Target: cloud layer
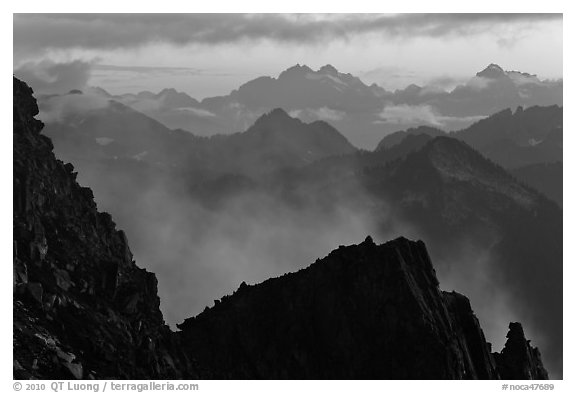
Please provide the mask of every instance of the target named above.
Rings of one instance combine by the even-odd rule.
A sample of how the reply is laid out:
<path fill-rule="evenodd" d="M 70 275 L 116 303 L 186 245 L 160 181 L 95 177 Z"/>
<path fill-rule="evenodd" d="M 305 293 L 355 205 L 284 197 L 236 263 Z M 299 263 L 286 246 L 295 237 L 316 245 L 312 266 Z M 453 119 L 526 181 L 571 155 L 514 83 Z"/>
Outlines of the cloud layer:
<path fill-rule="evenodd" d="M 62 63 L 58 63 L 48 60 L 44 60 L 37 62 L 27 62 L 23 64 L 14 71 L 15 76 L 25 81 L 33 88 L 36 93 L 47 94 L 58 94 L 65 93 L 74 89 L 82 89 L 87 85 L 90 75 L 92 63 L 78 60 Z"/>
<path fill-rule="evenodd" d="M 234 43 L 246 40 L 267 40 L 303 44 L 338 39 L 347 39 L 359 34 L 372 33 L 382 34 L 391 37 L 439 37 L 451 35 L 466 35 L 487 32 L 516 22 L 532 24 L 536 22 L 562 19 L 562 14 L 402 14 L 392 15 L 370 14 L 333 14 L 328 16 L 312 14 L 287 15 L 283 14 L 35 14 L 14 14 L 14 47 L 25 52 L 52 49 L 62 49 L 79 48 L 103 50 L 137 47 L 153 43 L 167 43 L 177 45 Z"/>
<path fill-rule="evenodd" d="M 445 129 L 448 125 L 452 125 L 460 123 L 467 124 L 478 121 L 488 116 L 485 115 L 467 116 L 457 117 L 459 116 L 446 116 L 442 115 L 432 106 L 427 104 L 419 105 L 412 105 L 403 104 L 399 105 L 391 105 L 385 106 L 383 110 L 379 115 L 381 119 L 374 121 L 379 124 L 386 123 L 397 124 L 401 126 L 413 126 L 419 124 L 423 124 Z"/>

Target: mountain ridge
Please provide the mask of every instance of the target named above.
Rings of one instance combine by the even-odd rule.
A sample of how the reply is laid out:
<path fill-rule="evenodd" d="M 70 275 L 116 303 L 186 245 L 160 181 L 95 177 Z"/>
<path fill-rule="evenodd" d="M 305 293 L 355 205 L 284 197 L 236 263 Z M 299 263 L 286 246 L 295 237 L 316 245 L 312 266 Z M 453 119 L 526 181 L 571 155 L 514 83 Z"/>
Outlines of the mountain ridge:
<path fill-rule="evenodd" d="M 216 301 L 213 307 L 179 325 L 182 342 L 206 364 L 219 365 L 220 369 L 210 378 L 226 378 L 321 379 L 490 379 L 499 378 L 499 368 L 516 367 L 506 363 L 513 355 L 506 353 L 498 358 L 498 366 L 466 297 L 457 293 L 441 292 L 424 244 L 401 238 L 377 246 L 369 236 L 363 243 L 334 250 L 328 256 L 297 272 L 270 279 L 252 287 L 243 283 L 233 294 Z M 538 354 L 531 349 L 525 349 L 520 356 L 532 356 L 518 367 L 534 378 L 547 378 L 546 371 L 540 366 Z M 415 314 L 422 314 L 428 328 L 412 326 L 411 317 Z M 362 287 L 368 275 L 379 284 L 374 286 Z M 248 312 L 257 307 L 267 319 Z M 311 298 L 302 288 L 317 288 Z M 267 349 L 281 342 L 281 346 L 272 350 Z M 520 376 L 521 372 L 515 371 L 508 375 Z M 320 367 L 328 360 L 330 368 Z M 285 320 L 279 316 L 287 314 L 291 315 Z M 251 338 L 255 331 L 259 340 Z M 301 325 L 300 320 L 308 321 L 306 325 Z M 277 358 L 277 350 L 284 355 Z M 358 350 L 349 352 L 350 346 Z M 343 285 L 342 291 L 334 289 Z"/>
<path fill-rule="evenodd" d="M 376 150 L 395 145 L 409 134 L 425 134 L 435 137 L 439 135 L 446 135 L 463 141 L 481 152 L 488 158 L 508 168 L 540 162 L 551 162 L 561 160 L 562 154 L 562 124 L 563 108 L 556 105 L 546 107 L 534 106 L 526 108 L 518 107 L 514 112 L 510 107 L 499 111 L 484 119 L 478 121 L 466 128 L 449 132 L 444 132 L 432 127 L 423 126 L 393 133 L 383 138 L 377 146 Z"/>
<path fill-rule="evenodd" d="M 244 174 L 266 172 L 282 166 L 299 166 L 328 156 L 352 153 L 356 148 L 337 130 L 326 122 L 318 121 L 306 123 L 289 115 L 282 109 L 276 108 L 262 115 L 245 131 L 227 135 L 216 135 L 209 138 L 197 136 L 182 130 L 170 130 L 159 122 L 121 103 L 112 100 L 103 107 L 61 123 L 49 124 L 45 132 L 56 141 L 57 152 L 66 159 L 74 161 L 78 158 L 97 160 L 125 159 L 143 161 L 153 166 L 185 168 L 209 168 L 216 172 L 228 172 Z"/>
<path fill-rule="evenodd" d="M 199 135 L 229 134 L 246 130 L 259 116 L 277 107 L 281 107 L 305 121 L 324 120 L 337 128 L 355 145 L 361 148 L 373 148 L 384 134 L 390 134 L 404 127 L 431 126 L 444 129 L 463 129 L 482 117 L 488 116 L 505 107 L 563 104 L 563 81 L 543 81 L 530 74 L 513 71 L 504 71 L 504 77 L 497 79 L 484 77 L 484 70 L 450 90 L 432 83 L 424 86 L 411 85 L 395 91 L 389 91 L 374 83 L 367 85 L 358 76 L 338 71 L 334 66 L 326 65 L 315 71 L 307 66 L 296 65 L 280 72 L 277 77 L 263 76 L 250 80 L 231 90 L 229 94 L 197 100 L 182 92 L 166 90 L 157 93 L 147 92 L 114 96 L 115 99 L 141 111 L 172 129 L 184 129 Z M 91 89 L 97 95 L 98 89 Z"/>

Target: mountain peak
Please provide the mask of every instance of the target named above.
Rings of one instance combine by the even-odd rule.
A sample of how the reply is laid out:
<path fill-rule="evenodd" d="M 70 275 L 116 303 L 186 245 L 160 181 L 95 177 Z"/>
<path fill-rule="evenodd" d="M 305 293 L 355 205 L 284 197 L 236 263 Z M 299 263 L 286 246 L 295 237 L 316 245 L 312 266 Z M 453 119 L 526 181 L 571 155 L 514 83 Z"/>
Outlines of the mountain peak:
<path fill-rule="evenodd" d="M 90 93 L 107 97 L 111 97 L 111 95 L 109 92 L 102 88 L 97 86 L 91 86 L 87 88 L 87 91 Z"/>
<path fill-rule="evenodd" d="M 409 84 L 404 90 L 404 92 L 411 93 L 420 93 L 418 92 L 422 91 L 422 87 L 416 84 L 412 83 L 413 84 Z"/>
<path fill-rule="evenodd" d="M 495 358 L 497 366 L 500 370 L 502 379 L 548 379 L 548 372 L 542 367 L 541 355 L 538 349 L 531 346 L 529 340 L 526 340 L 523 328 L 521 324 L 517 322 L 511 322 L 509 325 L 509 331 L 507 335 L 507 341 L 504 348 Z"/>
<path fill-rule="evenodd" d="M 483 70 L 477 73 L 476 76 L 491 79 L 497 79 L 506 76 L 506 72 L 498 65 L 494 63 L 491 63 Z"/>
<path fill-rule="evenodd" d="M 513 200 L 521 206 L 530 210 L 536 203 L 537 195 L 517 183 L 513 177 L 501 167 L 484 157 L 477 151 L 461 140 L 448 136 L 441 136 L 433 139 L 420 151 L 428 157 L 429 162 L 444 179 L 463 181 L 471 181 L 477 186 L 481 186 L 505 196 Z"/>
<path fill-rule="evenodd" d="M 461 379 L 498 379 L 500 371 L 496 367 L 478 320 L 474 314 L 467 297 L 456 292 L 448 293 L 439 291 L 439 283 L 425 244 L 401 237 L 383 244 L 375 244 L 369 235 L 363 243 L 349 246 L 341 246 L 322 259 L 297 272 L 274 278 L 253 286 L 243 285 L 234 293 L 216 301 L 214 306 L 178 325 L 185 353 L 194 353 L 198 362 L 216 373 L 214 377 L 240 379 L 257 377 L 293 379 Z M 270 356 L 267 351 L 277 343 L 289 356 Z M 540 358 L 534 356 L 532 369 L 545 371 Z M 516 358 L 507 356 L 499 363 L 506 367 Z M 377 313 L 370 312 L 383 303 L 387 304 Z M 331 348 L 327 356 L 317 348 Z M 348 353 L 360 353 L 350 358 Z M 378 332 L 376 339 L 371 332 Z"/>
<path fill-rule="evenodd" d="M 327 64 L 323 66 L 318 70 L 319 73 L 323 73 L 332 75 L 336 75 L 338 74 L 338 70 L 330 64 Z"/>
<path fill-rule="evenodd" d="M 276 108 L 271 111 L 262 115 L 256 120 L 255 125 L 265 125 L 271 122 L 275 124 L 288 122 L 293 121 L 299 121 L 299 120 L 290 116 L 284 109 L 280 108 Z"/>
<path fill-rule="evenodd" d="M 162 99 L 164 104 L 165 105 L 176 108 L 189 107 L 196 105 L 198 103 L 197 100 L 191 97 L 184 92 L 177 91 L 175 88 L 165 88 L 156 95 L 152 94 L 153 95 L 147 97 L 151 99 Z"/>
<path fill-rule="evenodd" d="M 297 64 L 285 70 L 279 75 L 279 79 L 294 76 L 305 75 L 313 71 L 311 68 L 306 65 L 303 65 Z"/>
<path fill-rule="evenodd" d="M 506 177 L 504 171 L 489 161 L 484 159 L 479 153 L 462 141 L 449 136 L 440 136 L 431 140 L 421 151 L 427 155 L 432 165 L 442 174 L 447 178 L 468 179 L 474 179 L 480 182 L 488 178 L 499 178 Z"/>
<path fill-rule="evenodd" d="M 177 95 L 181 94 L 174 88 L 165 88 L 159 92 L 158 95 L 158 96 L 167 95 Z"/>
<path fill-rule="evenodd" d="M 288 118 L 292 119 L 292 118 L 284 109 L 280 108 L 275 108 L 267 114 L 264 116 L 267 116 L 273 118 Z"/>

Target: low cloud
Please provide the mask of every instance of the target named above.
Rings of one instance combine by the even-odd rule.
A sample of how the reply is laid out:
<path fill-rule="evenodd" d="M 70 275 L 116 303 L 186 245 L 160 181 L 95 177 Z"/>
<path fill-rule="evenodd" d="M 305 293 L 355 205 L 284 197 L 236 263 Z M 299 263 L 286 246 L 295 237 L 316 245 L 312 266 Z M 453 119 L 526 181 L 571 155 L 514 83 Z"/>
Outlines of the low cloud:
<path fill-rule="evenodd" d="M 411 125 L 417 123 L 422 123 L 438 127 L 442 127 L 443 123 L 438 120 L 439 116 L 433 108 L 429 105 L 420 105 L 412 106 L 404 104 L 400 105 L 396 105 L 386 106 L 380 114 L 379 116 L 382 120 L 377 120 L 378 123 L 391 123 L 401 125 Z"/>
<path fill-rule="evenodd" d="M 448 91 L 453 89 L 459 85 L 465 84 L 469 79 L 468 77 L 459 77 L 461 78 L 444 75 L 442 76 L 434 77 L 427 82 L 425 88 L 435 88 L 444 91 Z"/>
<path fill-rule="evenodd" d="M 302 114 L 303 110 L 299 109 L 295 109 L 288 112 L 289 116 L 295 118 L 300 118 L 301 114 Z"/>
<path fill-rule="evenodd" d="M 14 75 L 20 79 L 25 80 L 33 89 L 38 94 L 62 94 L 74 89 L 84 90 L 90 77 L 91 70 L 93 63 L 79 60 L 68 62 L 57 63 L 50 60 L 43 60 L 38 62 L 27 62 L 21 65 L 14 71 Z"/>
<path fill-rule="evenodd" d="M 154 112 L 162 110 L 165 106 L 163 97 L 157 99 L 155 98 L 137 98 L 130 96 L 123 98 L 116 98 L 124 104 L 140 112 L 145 113 Z"/>
<path fill-rule="evenodd" d="M 337 122 L 342 120 L 345 116 L 345 112 L 327 108 L 329 107 L 322 107 L 317 109 L 306 109 L 310 114 L 320 120 L 324 120 Z"/>
<path fill-rule="evenodd" d="M 66 124 L 71 124 L 79 118 L 83 118 L 88 112 L 105 108 L 109 105 L 109 99 L 100 95 L 92 94 L 66 94 L 66 95 L 50 97 L 39 101 L 40 110 L 39 119 L 47 123 L 52 123 L 56 122 Z"/>
<path fill-rule="evenodd" d="M 465 87 L 470 88 L 477 91 L 486 89 L 487 88 L 492 85 L 495 81 L 491 79 L 482 77 L 480 77 L 476 76 L 472 78 L 466 83 Z"/>
<path fill-rule="evenodd" d="M 236 290 L 242 281 L 252 284 L 306 267 L 317 258 L 324 256 L 340 245 L 357 243 L 376 231 L 371 216 L 361 204 L 357 206 L 294 205 L 276 196 L 256 190 L 234 191 L 212 196 L 208 205 L 191 195 L 175 192 L 173 182 L 182 182 L 177 178 L 156 179 L 144 187 L 128 174 L 121 171 L 102 172 L 88 162 L 78 162 L 79 181 L 92 187 L 100 208 L 111 212 L 120 226 L 130 235 L 130 246 L 139 264 L 155 272 L 158 276 L 162 310 L 168 323 L 172 325 L 198 313 L 217 299 Z"/>
<path fill-rule="evenodd" d="M 518 72 L 509 72 L 508 75 L 517 86 L 534 85 L 543 85 L 544 83 L 538 79 L 536 75 L 531 75 Z"/>
<path fill-rule="evenodd" d="M 178 111 L 187 112 L 192 114 L 198 117 L 205 118 L 215 117 L 216 115 L 210 111 L 202 108 L 186 107 L 188 108 L 181 108 L 175 109 Z"/>
<path fill-rule="evenodd" d="M 440 128 L 453 127 L 457 127 L 460 125 L 467 125 L 488 117 L 484 115 L 470 116 L 446 116 L 441 114 L 432 106 L 427 104 L 419 105 L 412 105 L 403 104 L 399 105 L 391 105 L 384 107 L 383 111 L 379 114 L 380 119 L 375 121 L 376 125 L 384 123 L 395 124 L 403 126 L 411 126 L 424 124 Z"/>

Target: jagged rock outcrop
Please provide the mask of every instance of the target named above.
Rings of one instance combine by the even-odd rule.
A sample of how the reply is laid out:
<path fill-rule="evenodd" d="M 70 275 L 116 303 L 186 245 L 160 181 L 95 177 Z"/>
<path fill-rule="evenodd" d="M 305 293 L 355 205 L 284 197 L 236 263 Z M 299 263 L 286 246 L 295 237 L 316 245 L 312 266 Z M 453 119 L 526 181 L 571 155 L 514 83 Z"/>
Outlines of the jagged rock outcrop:
<path fill-rule="evenodd" d="M 252 286 L 243 283 L 235 293 L 216 302 L 215 306 L 179 325 L 182 342 L 188 352 L 195 353 L 200 363 L 212 370 L 211 378 L 334 379 L 499 379 L 500 372 L 467 298 L 460 294 L 442 292 L 424 244 L 402 238 L 377 246 L 369 237 L 363 244 L 340 248 L 305 269 Z"/>
<path fill-rule="evenodd" d="M 13 163 L 14 303 L 14 378 L 127 378 L 134 379 L 195 377 L 191 360 L 180 350 L 172 333 L 164 323 L 157 294 L 157 281 L 154 275 L 135 265 L 124 232 L 117 230 L 109 214 L 98 212 L 90 189 L 78 186 L 72 164 L 64 164 L 55 158 L 51 141 L 39 133 L 44 125 L 33 117 L 39 112 L 31 90 L 24 82 L 14 79 L 13 106 L 14 119 L 13 138 Z"/>
<path fill-rule="evenodd" d="M 538 350 L 531 347 L 519 324 L 511 324 L 508 343 L 500 354 L 492 354 L 467 298 L 459 294 L 442 292 L 424 244 L 402 238 L 377 246 L 369 237 L 362 244 L 339 248 L 305 269 L 252 286 L 242 284 L 234 294 L 216 302 L 215 306 L 180 324 L 181 332 L 173 332 L 165 325 L 160 311 L 156 277 L 135 264 L 124 233 L 117 230 L 109 214 L 98 212 L 90 189 L 78 185 L 73 167 L 54 158 L 52 142 L 40 133 L 43 124 L 33 117 L 39 112 L 31 90 L 24 82 L 14 79 L 13 107 L 14 115 L 13 309 L 14 377 L 51 379 L 94 378 L 100 379 L 253 378 L 378 379 L 547 378 Z"/>
<path fill-rule="evenodd" d="M 529 340 L 526 340 L 522 326 L 519 322 L 509 323 L 509 331 L 507 335 L 508 339 L 502 351 L 494 354 L 499 371 L 502 379 L 519 380 L 525 380 L 529 379 L 534 380 L 548 379 L 548 374 L 543 366 L 540 353 L 538 349 L 531 346 Z"/>

